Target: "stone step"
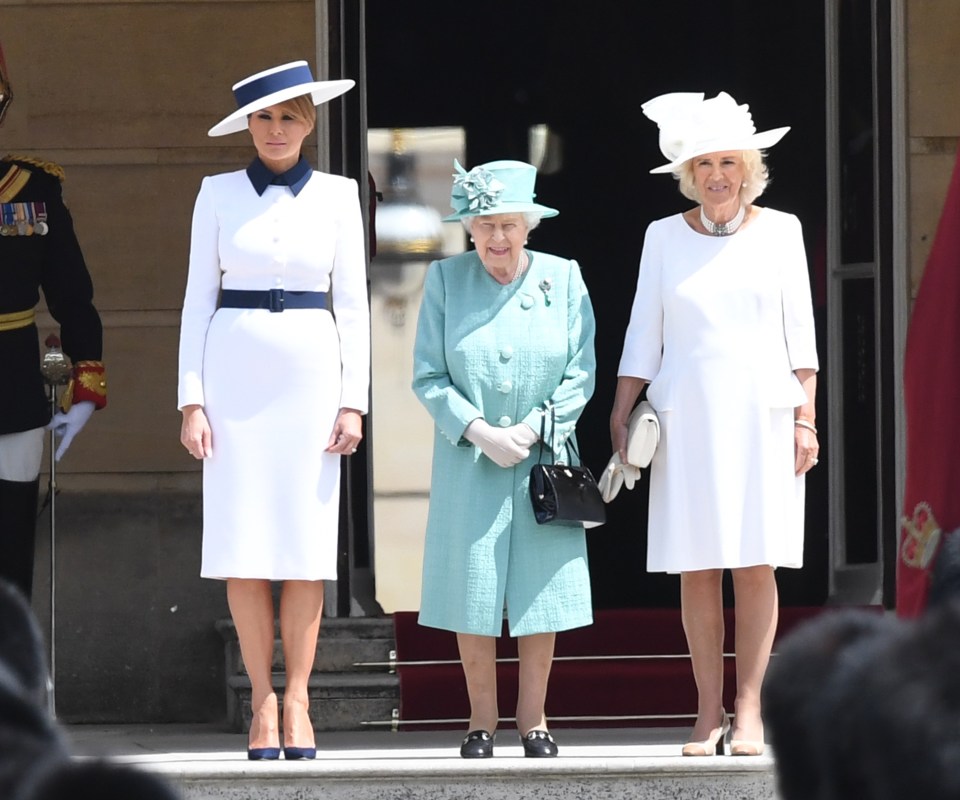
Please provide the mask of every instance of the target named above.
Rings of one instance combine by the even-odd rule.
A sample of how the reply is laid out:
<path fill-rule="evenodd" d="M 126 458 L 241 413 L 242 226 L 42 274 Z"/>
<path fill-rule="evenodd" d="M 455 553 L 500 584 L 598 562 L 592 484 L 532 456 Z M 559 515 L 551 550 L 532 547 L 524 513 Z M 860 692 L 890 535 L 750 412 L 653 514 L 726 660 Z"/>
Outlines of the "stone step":
<path fill-rule="evenodd" d="M 676 798 L 709 798 L 713 800 L 770 800 L 777 796 L 772 753 L 755 758 L 683 758 L 678 753 L 689 729 L 555 730 L 562 751 L 557 759 L 525 759 L 513 729 L 505 728 L 498 732 L 495 758 L 468 762 L 457 756 L 461 732 L 401 732 L 317 733 L 318 759 L 304 762 L 248 762 L 245 755 L 246 737 L 241 734 L 181 726 L 101 727 L 86 725 L 67 730 L 74 752 L 81 757 L 107 756 L 161 775 L 180 791 L 185 800 L 378 800 L 401 797 L 405 800 L 442 800 L 467 796 L 476 800 L 512 800 L 529 797 L 548 797 L 552 800 L 581 800 L 598 797 L 607 800 L 672 800 Z"/>
<path fill-rule="evenodd" d="M 390 674 L 356 673 L 315 673 L 309 678 L 310 715 L 315 731 L 363 731 L 371 721 L 385 722 L 391 720 L 399 704 L 399 677 Z M 252 718 L 250 681 L 246 675 L 228 675 L 228 719 L 234 730 L 247 731 Z M 282 696 L 286 677 L 281 673 L 274 673 L 272 682 L 279 699 L 282 713 Z"/>
<path fill-rule="evenodd" d="M 313 671 L 320 673 L 348 672 L 361 670 L 385 673 L 389 671 L 388 666 L 357 666 L 361 664 L 390 662 L 391 653 L 395 648 L 393 623 L 390 617 L 350 617 L 346 618 L 323 618 Z M 225 642 L 226 672 L 228 676 L 245 674 L 234 623 L 229 619 L 217 620 L 215 627 Z M 273 671 L 282 673 L 284 669 L 284 657 L 277 624 L 275 631 L 275 639 L 272 666 Z"/>
<path fill-rule="evenodd" d="M 517 763 L 506 768 L 489 760 L 469 765 L 447 761 L 412 765 L 401 760 L 372 762 L 352 759 L 319 769 L 313 766 L 291 768 L 285 761 L 272 762 L 227 778 L 203 761 L 178 772 L 167 765 L 151 768 L 179 788 L 185 800 L 288 800 L 381 800 L 401 797 L 405 800 L 437 800 L 469 797 L 478 800 L 516 800 L 520 798 L 548 797 L 552 800 L 579 800 L 602 797 L 606 800 L 674 800 L 678 798 L 709 798 L 713 800 L 769 800 L 776 797 L 774 775 L 741 765 L 710 765 L 710 769 L 691 769 L 687 763 L 663 764 L 664 759 L 648 759 L 644 765 L 625 764 L 617 768 L 608 758 L 587 764 L 584 759 L 546 760 L 551 763 L 528 764 L 545 760 L 516 758 Z"/>

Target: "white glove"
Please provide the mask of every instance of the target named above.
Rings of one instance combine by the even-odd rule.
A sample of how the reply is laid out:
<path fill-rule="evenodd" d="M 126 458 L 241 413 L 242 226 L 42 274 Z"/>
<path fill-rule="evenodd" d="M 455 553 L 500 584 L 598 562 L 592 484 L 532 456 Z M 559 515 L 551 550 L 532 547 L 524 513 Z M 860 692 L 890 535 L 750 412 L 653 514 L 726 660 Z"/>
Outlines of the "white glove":
<path fill-rule="evenodd" d="M 621 486 L 626 485 L 627 490 L 632 490 L 635 484 L 641 477 L 641 469 L 631 464 L 623 464 L 618 453 L 614 453 L 601 475 L 598 485 L 602 498 L 606 503 L 610 503 L 618 494 Z"/>
<path fill-rule="evenodd" d="M 511 435 L 514 441 L 524 447 L 529 448 L 539 440 L 539 435 L 528 425 L 524 423 L 520 423 L 502 430 L 511 431 Z"/>
<path fill-rule="evenodd" d="M 96 407 L 93 401 L 80 401 L 73 404 L 67 412 L 56 412 L 46 429 L 53 431 L 55 436 L 60 436 L 60 443 L 55 453 L 55 460 L 59 461 L 67 450 L 73 440 L 90 418 Z"/>
<path fill-rule="evenodd" d="M 499 466 L 504 468 L 514 466 L 528 457 L 530 453 L 529 448 L 538 438 L 531 428 L 523 423 L 504 428 L 498 428 L 490 425 L 483 419 L 477 418 L 469 424 L 463 435 L 469 441 L 480 449 L 487 457 Z"/>

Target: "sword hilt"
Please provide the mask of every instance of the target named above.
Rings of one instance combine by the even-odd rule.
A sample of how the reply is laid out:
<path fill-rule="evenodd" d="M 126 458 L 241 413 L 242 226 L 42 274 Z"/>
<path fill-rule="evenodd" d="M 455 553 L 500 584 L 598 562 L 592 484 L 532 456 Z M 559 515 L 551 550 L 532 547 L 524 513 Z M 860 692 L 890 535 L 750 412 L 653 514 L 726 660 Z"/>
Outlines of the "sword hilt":
<path fill-rule="evenodd" d="M 48 349 L 43 357 L 40 368 L 45 382 L 55 390 L 55 386 L 65 385 L 69 382 L 72 372 L 72 366 L 70 360 L 62 351 L 60 339 L 54 334 L 50 334 L 44 341 Z"/>

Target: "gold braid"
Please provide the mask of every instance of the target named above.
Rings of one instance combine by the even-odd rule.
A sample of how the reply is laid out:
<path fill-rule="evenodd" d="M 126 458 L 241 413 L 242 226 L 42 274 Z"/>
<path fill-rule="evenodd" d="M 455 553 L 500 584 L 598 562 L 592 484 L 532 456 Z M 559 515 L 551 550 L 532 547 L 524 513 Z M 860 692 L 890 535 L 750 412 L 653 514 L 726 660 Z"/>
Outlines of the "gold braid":
<path fill-rule="evenodd" d="M 16 161 L 29 164 L 39 168 L 56 177 L 62 182 L 65 180 L 65 173 L 62 167 L 56 163 L 22 155 L 16 155 L 10 154 L 3 157 L 0 161 Z"/>

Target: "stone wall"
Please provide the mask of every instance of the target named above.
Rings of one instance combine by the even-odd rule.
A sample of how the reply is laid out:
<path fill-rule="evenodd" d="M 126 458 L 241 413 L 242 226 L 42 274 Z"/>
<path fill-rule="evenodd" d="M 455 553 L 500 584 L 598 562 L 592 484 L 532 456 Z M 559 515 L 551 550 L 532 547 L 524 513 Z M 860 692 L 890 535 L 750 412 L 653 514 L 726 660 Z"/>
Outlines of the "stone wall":
<path fill-rule="evenodd" d="M 905 0 L 906 33 L 907 105 L 903 112 L 907 115 L 909 198 L 909 254 L 911 297 L 915 297 L 936 229 L 954 163 L 960 131 L 960 105 L 955 101 L 960 94 L 960 4 L 935 0 Z"/>

